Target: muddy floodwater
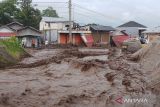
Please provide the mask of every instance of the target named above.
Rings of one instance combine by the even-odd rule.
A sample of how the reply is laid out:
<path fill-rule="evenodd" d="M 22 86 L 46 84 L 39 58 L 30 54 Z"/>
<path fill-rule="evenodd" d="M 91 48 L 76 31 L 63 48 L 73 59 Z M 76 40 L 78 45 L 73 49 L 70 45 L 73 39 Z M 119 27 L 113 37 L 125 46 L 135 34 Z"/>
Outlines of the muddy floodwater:
<path fill-rule="evenodd" d="M 126 60 L 124 56 L 114 59 L 109 59 L 109 50 L 99 49 L 81 49 L 77 50 L 63 49 L 45 49 L 41 50 L 30 50 L 29 53 L 33 56 L 24 59 L 16 65 L 12 67 L 0 70 L 0 107 L 160 107 L 159 103 L 160 99 L 158 95 L 157 95 L 147 88 L 146 84 L 147 78 L 146 74 L 140 69 L 139 64 L 132 62 Z M 133 99 L 144 99 L 144 101 L 138 102 L 124 102 L 124 98 Z"/>

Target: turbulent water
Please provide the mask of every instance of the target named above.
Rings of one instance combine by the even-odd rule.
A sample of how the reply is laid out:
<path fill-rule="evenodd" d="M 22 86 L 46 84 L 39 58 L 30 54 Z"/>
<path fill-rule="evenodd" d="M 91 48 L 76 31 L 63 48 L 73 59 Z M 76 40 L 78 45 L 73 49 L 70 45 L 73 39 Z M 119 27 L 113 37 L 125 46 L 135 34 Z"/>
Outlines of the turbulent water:
<path fill-rule="evenodd" d="M 137 63 L 130 62 L 125 59 L 125 57 L 121 57 L 108 60 L 108 55 L 89 56 L 79 57 L 75 55 L 68 54 L 67 52 L 62 49 L 53 49 L 49 50 L 42 50 L 30 52 L 33 57 L 27 58 L 23 60 L 16 66 L 9 69 L 0 70 L 0 107 L 160 107 L 159 101 L 160 101 L 159 95 L 157 90 L 151 89 L 147 87 L 147 75 L 142 69 L 141 71 L 141 66 Z M 71 50 L 67 50 L 70 52 Z"/>

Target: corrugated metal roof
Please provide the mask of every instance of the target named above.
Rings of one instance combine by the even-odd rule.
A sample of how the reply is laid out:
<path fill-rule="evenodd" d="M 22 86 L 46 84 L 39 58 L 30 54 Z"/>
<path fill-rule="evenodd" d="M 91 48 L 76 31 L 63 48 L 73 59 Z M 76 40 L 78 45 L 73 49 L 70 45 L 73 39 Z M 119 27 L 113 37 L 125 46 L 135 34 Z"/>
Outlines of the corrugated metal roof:
<path fill-rule="evenodd" d="M 128 22 L 117 27 L 134 27 L 147 28 L 147 27 L 134 21 L 129 21 L 131 22 Z"/>
<path fill-rule="evenodd" d="M 49 22 L 65 22 L 69 20 L 64 19 L 66 18 L 58 17 L 42 17 L 42 20 L 40 21 Z"/>
<path fill-rule="evenodd" d="M 109 26 L 96 25 L 91 25 L 91 27 L 90 25 L 91 29 L 98 31 L 115 31 L 115 29 L 113 27 Z"/>

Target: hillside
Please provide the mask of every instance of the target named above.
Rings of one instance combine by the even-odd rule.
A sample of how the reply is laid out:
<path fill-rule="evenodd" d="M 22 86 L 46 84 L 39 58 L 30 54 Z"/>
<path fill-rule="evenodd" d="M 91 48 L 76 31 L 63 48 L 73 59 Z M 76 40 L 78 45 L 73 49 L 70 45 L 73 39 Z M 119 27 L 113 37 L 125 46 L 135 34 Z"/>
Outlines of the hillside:
<path fill-rule="evenodd" d="M 13 65 L 11 64 L 16 64 L 17 61 L 20 60 L 20 59 L 25 53 L 24 49 L 21 47 L 16 39 L 16 38 L 13 37 L 13 38 L 5 40 L 0 40 L 0 68 L 2 68 L 6 66 Z"/>

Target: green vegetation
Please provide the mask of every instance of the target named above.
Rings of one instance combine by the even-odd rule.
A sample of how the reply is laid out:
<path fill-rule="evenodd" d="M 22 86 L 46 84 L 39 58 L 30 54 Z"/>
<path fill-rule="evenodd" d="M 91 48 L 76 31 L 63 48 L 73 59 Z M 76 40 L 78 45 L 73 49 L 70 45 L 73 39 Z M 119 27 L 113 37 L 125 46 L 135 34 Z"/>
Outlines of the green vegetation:
<path fill-rule="evenodd" d="M 19 59 L 22 54 L 23 54 L 24 50 L 20 45 L 20 44 L 16 38 L 17 37 L 12 37 L 12 38 L 5 40 L 0 40 L 0 46 L 3 46 L 10 56 L 11 55 L 13 58 L 18 59 Z"/>
<path fill-rule="evenodd" d="M 15 64 L 25 53 L 24 49 L 20 46 L 20 44 L 16 38 L 15 37 L 11 37 L 13 38 L 5 40 L 0 40 L 0 68 L 6 66 L 10 65 L 11 64 Z"/>
<path fill-rule="evenodd" d="M 56 11 L 56 9 L 55 11 L 52 7 L 48 7 L 48 8 L 42 11 L 42 16 L 53 17 L 59 17 Z"/>
<path fill-rule="evenodd" d="M 57 11 L 52 8 L 53 7 L 48 7 L 48 8 L 42 11 L 40 11 L 37 7 L 36 9 L 37 5 L 35 4 L 36 5 L 32 5 L 32 0 L 4 0 L 0 1 L 0 25 L 5 25 L 11 22 L 16 21 L 21 23 L 25 26 L 31 26 L 38 29 L 39 28 L 39 24 L 42 18 L 42 16 L 54 17 L 58 17 Z"/>

